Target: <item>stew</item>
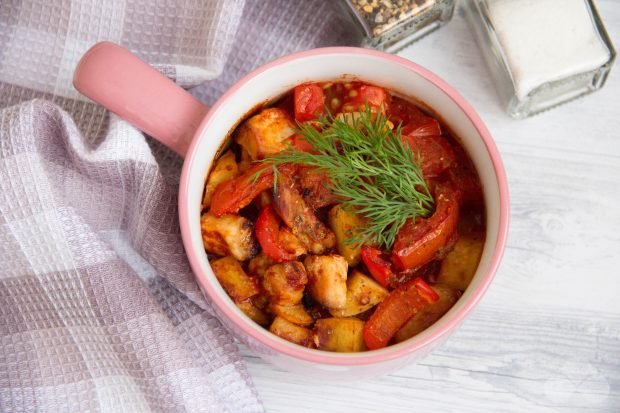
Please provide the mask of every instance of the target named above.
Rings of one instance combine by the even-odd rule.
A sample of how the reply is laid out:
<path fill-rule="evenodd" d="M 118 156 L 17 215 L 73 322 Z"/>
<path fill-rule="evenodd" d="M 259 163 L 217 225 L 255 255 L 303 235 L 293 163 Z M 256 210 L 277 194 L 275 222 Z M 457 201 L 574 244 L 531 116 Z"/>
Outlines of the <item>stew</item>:
<path fill-rule="evenodd" d="M 299 85 L 275 102 L 254 112 L 234 130 L 232 145 L 218 157 L 206 180 L 201 215 L 202 238 L 214 273 L 229 296 L 247 316 L 281 338 L 306 347 L 327 351 L 352 352 L 378 349 L 410 338 L 433 324 L 455 304 L 475 274 L 485 241 L 485 210 L 479 178 L 465 150 L 442 121 L 421 106 L 384 88 L 356 81 L 344 82 L 313 82 Z"/>

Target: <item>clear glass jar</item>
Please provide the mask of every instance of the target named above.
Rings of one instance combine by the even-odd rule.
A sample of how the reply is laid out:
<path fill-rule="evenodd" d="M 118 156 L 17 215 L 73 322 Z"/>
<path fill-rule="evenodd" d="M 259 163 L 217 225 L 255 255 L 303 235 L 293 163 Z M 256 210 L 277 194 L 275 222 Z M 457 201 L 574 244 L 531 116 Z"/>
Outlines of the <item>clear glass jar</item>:
<path fill-rule="evenodd" d="M 471 0 L 464 2 L 466 14 L 484 57 L 493 75 L 498 93 L 509 114 L 516 118 L 524 118 L 599 89 L 604 85 L 616 56 L 615 50 L 592 0 Z"/>
<path fill-rule="evenodd" d="M 364 35 L 363 46 L 390 52 L 396 52 L 416 40 L 433 31 L 449 21 L 452 17 L 456 0 L 342 0 L 342 3 L 348 12 L 352 15 L 355 22 Z"/>

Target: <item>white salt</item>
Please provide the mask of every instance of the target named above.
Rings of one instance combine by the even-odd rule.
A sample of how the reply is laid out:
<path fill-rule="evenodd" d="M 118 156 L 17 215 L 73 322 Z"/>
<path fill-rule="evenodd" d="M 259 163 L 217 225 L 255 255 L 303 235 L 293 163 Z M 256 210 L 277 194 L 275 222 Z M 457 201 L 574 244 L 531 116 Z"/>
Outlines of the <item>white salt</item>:
<path fill-rule="evenodd" d="M 489 18 L 493 25 L 511 71 L 517 97 L 522 100 L 534 89 L 542 84 L 597 69 L 610 59 L 610 53 L 598 34 L 585 0 L 487 0 Z"/>

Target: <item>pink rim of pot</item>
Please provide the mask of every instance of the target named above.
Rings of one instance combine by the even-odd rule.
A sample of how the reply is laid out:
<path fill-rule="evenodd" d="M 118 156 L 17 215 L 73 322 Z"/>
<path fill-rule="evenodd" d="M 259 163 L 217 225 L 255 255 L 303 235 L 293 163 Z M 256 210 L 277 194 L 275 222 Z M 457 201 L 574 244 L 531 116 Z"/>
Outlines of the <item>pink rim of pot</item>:
<path fill-rule="evenodd" d="M 182 236 L 189 260 L 197 278 L 208 281 L 200 283 L 213 303 L 217 307 L 248 336 L 279 353 L 310 362 L 341 366 L 365 365 L 378 363 L 399 358 L 428 346 L 450 332 L 464 320 L 477 304 L 486 291 L 492 281 L 501 261 L 507 240 L 509 217 L 509 199 L 506 176 L 498 149 L 485 125 L 470 104 L 457 92 L 441 78 L 424 68 L 408 60 L 386 53 L 366 49 L 342 47 L 335 47 L 310 50 L 289 55 L 267 63 L 249 74 L 232 86 L 211 108 L 197 129 L 186 156 L 181 177 L 179 199 L 179 213 Z M 297 59 L 330 54 L 340 55 L 345 54 L 367 55 L 390 61 L 411 70 L 435 85 L 457 104 L 469 119 L 481 136 L 491 159 L 498 184 L 499 198 L 499 223 L 496 243 L 489 268 L 478 288 L 468 298 L 467 304 L 456 312 L 445 315 L 450 318 L 437 330 L 421 339 L 413 339 L 378 350 L 356 353 L 333 353 L 310 349 L 285 341 L 261 327 L 256 328 L 251 320 L 232 308 L 233 302 L 213 285 L 200 270 L 198 253 L 191 247 L 190 227 L 188 206 L 189 177 L 195 158 L 198 139 L 216 116 L 226 100 L 241 89 L 253 78 L 277 66 Z"/>

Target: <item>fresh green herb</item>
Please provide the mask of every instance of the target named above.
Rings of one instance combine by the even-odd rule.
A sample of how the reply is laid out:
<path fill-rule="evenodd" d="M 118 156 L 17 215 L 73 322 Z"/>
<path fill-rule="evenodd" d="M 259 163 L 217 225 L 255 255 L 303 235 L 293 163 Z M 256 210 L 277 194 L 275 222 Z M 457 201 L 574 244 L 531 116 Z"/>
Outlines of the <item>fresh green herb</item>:
<path fill-rule="evenodd" d="M 342 199 L 341 203 L 344 208 L 360 214 L 368 220 L 368 226 L 354 230 L 347 241 L 348 245 L 362 245 L 366 243 L 375 243 L 388 249 L 392 247 L 398 232 L 408 219 L 430 215 L 434 208 L 434 201 L 426 185 L 420 168 L 419 157 L 402 141 L 400 126 L 393 130 L 389 126 L 387 117 L 380 112 L 375 114 L 367 105 L 364 112 L 321 116 L 318 120 L 321 130 L 308 123 L 298 123 L 298 132 L 313 147 L 316 153 L 307 153 L 290 148 L 277 154 L 266 157 L 263 161 L 271 164 L 277 177 L 277 166 L 287 163 L 314 166 L 330 178 L 326 184 L 335 195 Z"/>

